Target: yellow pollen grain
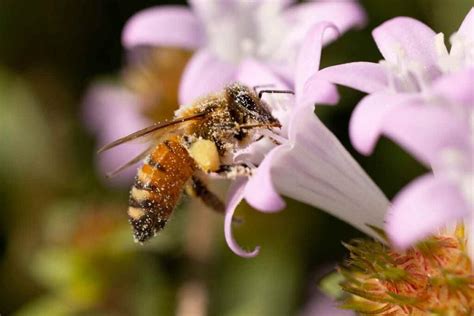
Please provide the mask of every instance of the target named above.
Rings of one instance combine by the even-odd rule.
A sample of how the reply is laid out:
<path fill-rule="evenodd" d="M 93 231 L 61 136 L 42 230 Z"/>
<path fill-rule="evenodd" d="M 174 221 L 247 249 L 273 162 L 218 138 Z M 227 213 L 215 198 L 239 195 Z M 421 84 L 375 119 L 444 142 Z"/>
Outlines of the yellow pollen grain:
<path fill-rule="evenodd" d="M 215 143 L 209 140 L 199 139 L 190 146 L 189 151 L 190 155 L 201 169 L 206 172 L 210 172 L 218 170 L 220 163 L 219 153 L 218 152 Z"/>
<path fill-rule="evenodd" d="M 145 213 L 142 209 L 133 207 L 129 207 L 127 212 L 130 218 L 137 220 L 141 218 Z"/>

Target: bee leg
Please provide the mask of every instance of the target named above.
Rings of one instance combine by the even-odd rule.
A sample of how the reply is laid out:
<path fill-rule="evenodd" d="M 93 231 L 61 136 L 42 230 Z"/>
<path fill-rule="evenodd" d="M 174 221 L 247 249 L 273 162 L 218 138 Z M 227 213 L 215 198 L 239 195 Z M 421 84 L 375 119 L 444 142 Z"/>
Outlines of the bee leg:
<path fill-rule="evenodd" d="M 250 176 L 252 173 L 252 169 L 248 166 L 244 164 L 228 165 L 222 164 L 217 171 L 215 171 L 217 174 L 222 175 L 229 179 L 235 179 L 236 177 L 243 176 Z"/>
<path fill-rule="evenodd" d="M 190 185 L 186 188 L 187 194 L 198 197 L 203 201 L 203 203 L 218 213 L 225 214 L 225 204 L 212 192 L 207 188 L 207 186 L 203 180 L 196 176 L 193 176 Z M 232 220 L 234 223 L 239 224 L 243 221 L 235 216 Z"/>
<path fill-rule="evenodd" d="M 201 199 L 205 205 L 206 205 L 217 212 L 224 214 L 225 212 L 225 204 L 212 192 L 208 188 L 204 181 L 203 181 L 196 176 L 193 176 L 190 185 L 186 189 L 187 193 L 191 195 L 191 196 L 195 196 Z"/>

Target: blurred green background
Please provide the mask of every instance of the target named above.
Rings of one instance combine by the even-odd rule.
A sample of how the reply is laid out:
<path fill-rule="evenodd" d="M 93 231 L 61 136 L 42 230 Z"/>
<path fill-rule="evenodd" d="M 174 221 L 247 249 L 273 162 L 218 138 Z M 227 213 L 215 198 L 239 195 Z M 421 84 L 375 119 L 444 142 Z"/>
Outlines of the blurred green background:
<path fill-rule="evenodd" d="M 341 242 L 361 235 L 349 226 L 314 208 L 292 201 L 284 212 L 266 216 L 242 205 L 237 214 L 245 218 L 245 224 L 235 229 L 238 241 L 250 249 L 257 244 L 262 246 L 261 254 L 255 259 L 246 260 L 236 256 L 227 248 L 223 236 L 223 218 L 205 209 L 197 202 L 186 200 L 178 209 L 164 232 L 144 247 L 133 243 L 126 216 L 128 188 L 109 188 L 94 167 L 95 139 L 86 131 L 81 118 L 81 101 L 88 85 L 99 76 L 117 74 L 124 61 L 120 40 L 121 29 L 128 18 L 139 9 L 166 2 L 134 0 L 34 0 L 28 1 L 0 0 L 0 315 L 296 315 L 300 313 L 316 288 L 321 267 L 332 266 L 346 256 Z M 448 36 L 455 31 L 474 2 L 466 0 L 361 0 L 368 13 L 369 23 L 364 30 L 350 32 L 323 51 L 323 66 L 358 60 L 377 61 L 381 58 L 370 35 L 371 30 L 385 20 L 401 15 L 415 17 Z M 318 113 L 389 197 L 424 170 L 417 162 L 388 140 L 382 139 L 372 157 L 363 157 L 354 152 L 348 141 L 347 126 L 351 111 L 363 94 L 347 89 L 341 89 L 343 97 L 340 106 L 319 109 Z"/>

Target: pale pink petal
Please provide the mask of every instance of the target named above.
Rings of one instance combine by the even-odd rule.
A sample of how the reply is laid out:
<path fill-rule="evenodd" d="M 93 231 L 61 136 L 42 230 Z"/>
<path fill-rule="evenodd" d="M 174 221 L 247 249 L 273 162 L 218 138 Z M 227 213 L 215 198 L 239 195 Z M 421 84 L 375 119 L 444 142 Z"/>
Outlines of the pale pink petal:
<path fill-rule="evenodd" d="M 294 79 L 295 65 L 290 63 L 282 63 L 278 61 L 267 60 L 267 66 L 276 74 L 282 79 L 289 88 L 294 89 Z M 290 50 L 285 50 L 288 51 Z"/>
<path fill-rule="evenodd" d="M 385 22 L 381 25 L 373 30 L 372 34 L 377 45 L 384 58 L 391 63 L 397 63 L 402 58 L 416 62 L 428 70 L 435 66 L 437 62 L 437 55 L 435 49 L 435 32 L 423 23 L 414 19 L 407 17 L 397 17 Z"/>
<path fill-rule="evenodd" d="M 470 145 L 466 142 L 469 132 L 469 128 L 463 119 L 458 119 L 448 108 L 429 104 L 405 103 L 398 106 L 387 115 L 382 127 L 382 131 L 385 135 L 399 144 L 412 154 L 415 158 L 429 166 L 440 159 L 441 153 L 445 148 L 466 148 Z"/>
<path fill-rule="evenodd" d="M 327 81 L 320 78 L 317 73 L 316 73 L 307 80 L 301 93 L 301 94 L 296 96 L 297 98 L 296 102 L 298 106 L 308 106 L 312 107 L 316 104 L 323 105 L 336 105 L 339 101 L 339 94 L 336 87 L 332 84 Z"/>
<path fill-rule="evenodd" d="M 244 197 L 244 193 L 245 187 L 247 183 L 247 179 L 243 178 L 236 180 L 232 185 L 228 193 L 228 198 L 226 208 L 225 220 L 224 225 L 225 238 L 230 249 L 236 254 L 242 257 L 249 258 L 254 257 L 259 254 L 260 247 L 257 246 L 253 251 L 249 252 L 242 249 L 235 240 L 232 233 L 233 217 L 236 209 Z"/>
<path fill-rule="evenodd" d="M 471 8 L 471 9 L 464 19 L 458 31 L 458 34 L 462 36 L 465 39 L 469 41 L 474 41 L 474 8 Z"/>
<path fill-rule="evenodd" d="M 95 134 L 98 140 L 98 148 L 117 139 L 151 124 L 152 123 L 141 114 L 141 105 L 139 101 L 133 94 L 122 88 L 111 84 L 96 84 L 89 89 L 83 102 L 84 106 L 84 118 L 86 126 Z M 144 144 L 125 144 L 112 150 L 108 151 L 96 156 L 96 163 L 101 175 L 101 179 L 108 184 L 117 185 L 130 185 L 133 181 L 134 175 L 136 172 L 136 167 L 131 167 L 111 179 L 106 179 L 105 174 L 115 169 L 124 163 L 130 160 L 144 149 Z"/>
<path fill-rule="evenodd" d="M 349 133 L 352 144 L 360 153 L 367 155 L 371 154 L 379 137 L 382 132 L 385 123 L 390 120 L 390 113 L 399 105 L 415 101 L 419 98 L 417 95 L 409 94 L 399 94 L 388 92 L 378 92 L 367 96 L 359 103 L 352 114 L 349 126 Z"/>
<path fill-rule="evenodd" d="M 446 99 L 451 102 L 456 102 L 459 104 L 466 106 L 470 108 L 474 107 L 474 68 L 470 68 L 458 72 L 440 77 L 437 81 L 433 83 L 433 91 Z"/>
<path fill-rule="evenodd" d="M 363 62 L 354 62 L 328 67 L 320 70 L 319 75 L 322 78 L 334 83 L 349 87 L 368 93 L 372 93 L 387 89 L 388 86 L 386 73 L 379 63 Z"/>
<path fill-rule="evenodd" d="M 122 43 L 126 48 L 130 48 L 141 45 L 164 46 L 180 47 L 188 49 L 196 49 L 205 43 L 205 35 L 199 21 L 195 16 L 190 9 L 184 6 L 158 6 L 150 8 L 137 13 L 129 19 L 124 28 L 122 36 Z"/>
<path fill-rule="evenodd" d="M 216 92 L 224 88 L 224 86 L 235 81 L 237 69 L 235 65 L 223 61 L 219 59 L 210 52 L 206 50 L 201 50 L 195 53 L 187 65 L 182 76 L 179 92 L 179 98 L 181 105 L 186 105 L 194 101 L 198 98 L 206 95 L 210 93 Z"/>
<path fill-rule="evenodd" d="M 301 42 L 313 25 L 325 21 L 334 24 L 342 33 L 353 27 L 360 27 L 366 24 L 366 14 L 357 1 L 315 1 L 311 2 L 301 3 L 290 7 L 284 11 L 284 17 L 291 28 L 288 38 L 286 39 L 295 43 Z M 337 38 L 334 33 L 325 34 L 324 45 Z"/>
<path fill-rule="evenodd" d="M 351 224 L 362 231 L 375 237 L 378 237 L 366 224 L 382 227 L 388 201 L 383 194 L 337 139 L 322 123 L 314 113 L 314 108 L 307 106 L 297 108 L 292 114 L 289 133 L 289 144 L 284 144 L 280 154 L 274 156 L 272 160 L 271 179 L 276 191 L 284 195 L 319 208 Z"/>
<path fill-rule="evenodd" d="M 297 108 L 292 114 L 290 125 L 289 143 L 285 143 L 272 150 L 265 158 L 249 181 L 245 189 L 245 198 L 252 206 L 263 211 L 277 211 L 284 207 L 284 202 L 281 198 L 279 193 L 322 209 L 337 217 L 350 223 L 361 230 L 375 237 L 377 236 L 366 224 L 382 227 L 388 202 L 383 194 L 333 135 L 318 119 L 314 114 L 314 108 L 306 106 Z"/>
<path fill-rule="evenodd" d="M 462 196 L 458 187 L 444 179 L 439 179 L 432 175 L 426 175 L 416 180 L 403 189 L 393 200 L 393 204 L 387 216 L 386 222 L 386 231 L 394 246 L 401 249 L 405 249 L 411 246 L 415 243 L 432 234 L 436 233 L 445 226 L 453 223 L 469 214 L 468 206 Z"/>
<path fill-rule="evenodd" d="M 285 207 L 285 203 L 273 186 L 271 171 L 274 161 L 274 157 L 280 155 L 287 150 L 286 146 L 282 145 L 269 152 L 259 166 L 255 173 L 250 179 L 245 188 L 244 195 L 246 200 L 251 206 L 264 212 L 274 212 L 279 211 Z"/>
<path fill-rule="evenodd" d="M 302 46 L 299 52 L 297 59 L 295 78 L 295 91 L 297 96 L 303 94 L 303 90 L 307 80 L 315 73 L 317 72 L 319 68 L 322 46 L 322 42 L 325 32 L 329 30 L 333 34 L 338 35 L 338 31 L 336 26 L 328 22 L 321 22 L 311 28 L 305 38 Z"/>
<path fill-rule="evenodd" d="M 266 85 L 266 87 L 259 88 L 259 90 L 266 89 L 288 89 L 288 87 L 283 80 L 282 80 L 268 67 L 264 64 L 254 59 L 249 58 L 242 61 L 239 65 L 238 71 L 236 77 L 236 81 L 237 81 L 251 87 Z"/>
<path fill-rule="evenodd" d="M 224 0 L 214 1 L 213 3 L 208 0 L 188 0 L 189 5 L 190 4 L 194 11 L 198 12 L 202 15 L 205 15 L 207 10 L 209 10 L 209 3 L 217 7 L 216 12 L 221 12 L 224 14 L 228 12 L 233 12 L 230 10 L 236 10 L 240 5 L 238 1 L 232 0 Z M 280 7 L 283 8 L 288 6 L 295 2 L 294 0 L 272 0 L 275 4 L 279 4 Z M 245 0 L 250 3 L 251 1 L 254 5 L 258 5 L 269 0 Z"/>

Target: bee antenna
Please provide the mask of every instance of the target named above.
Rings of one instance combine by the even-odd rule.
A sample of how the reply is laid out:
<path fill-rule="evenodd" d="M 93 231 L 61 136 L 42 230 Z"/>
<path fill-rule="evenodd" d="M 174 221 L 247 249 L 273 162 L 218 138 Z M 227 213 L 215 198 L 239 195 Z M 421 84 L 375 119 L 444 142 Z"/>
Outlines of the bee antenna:
<path fill-rule="evenodd" d="M 240 129 L 249 129 L 259 127 L 281 127 L 281 125 L 279 122 L 276 122 L 272 123 L 263 123 L 251 124 L 239 125 Z"/>
<path fill-rule="evenodd" d="M 259 85 L 253 86 L 253 91 L 254 89 L 255 94 L 258 94 L 258 89 L 262 88 L 266 88 L 273 87 L 276 85 L 274 84 L 261 84 L 263 85 Z"/>
<path fill-rule="evenodd" d="M 294 91 L 288 90 L 260 90 L 258 94 L 258 98 L 261 99 L 264 93 L 275 94 L 290 94 L 294 95 L 295 94 Z"/>

